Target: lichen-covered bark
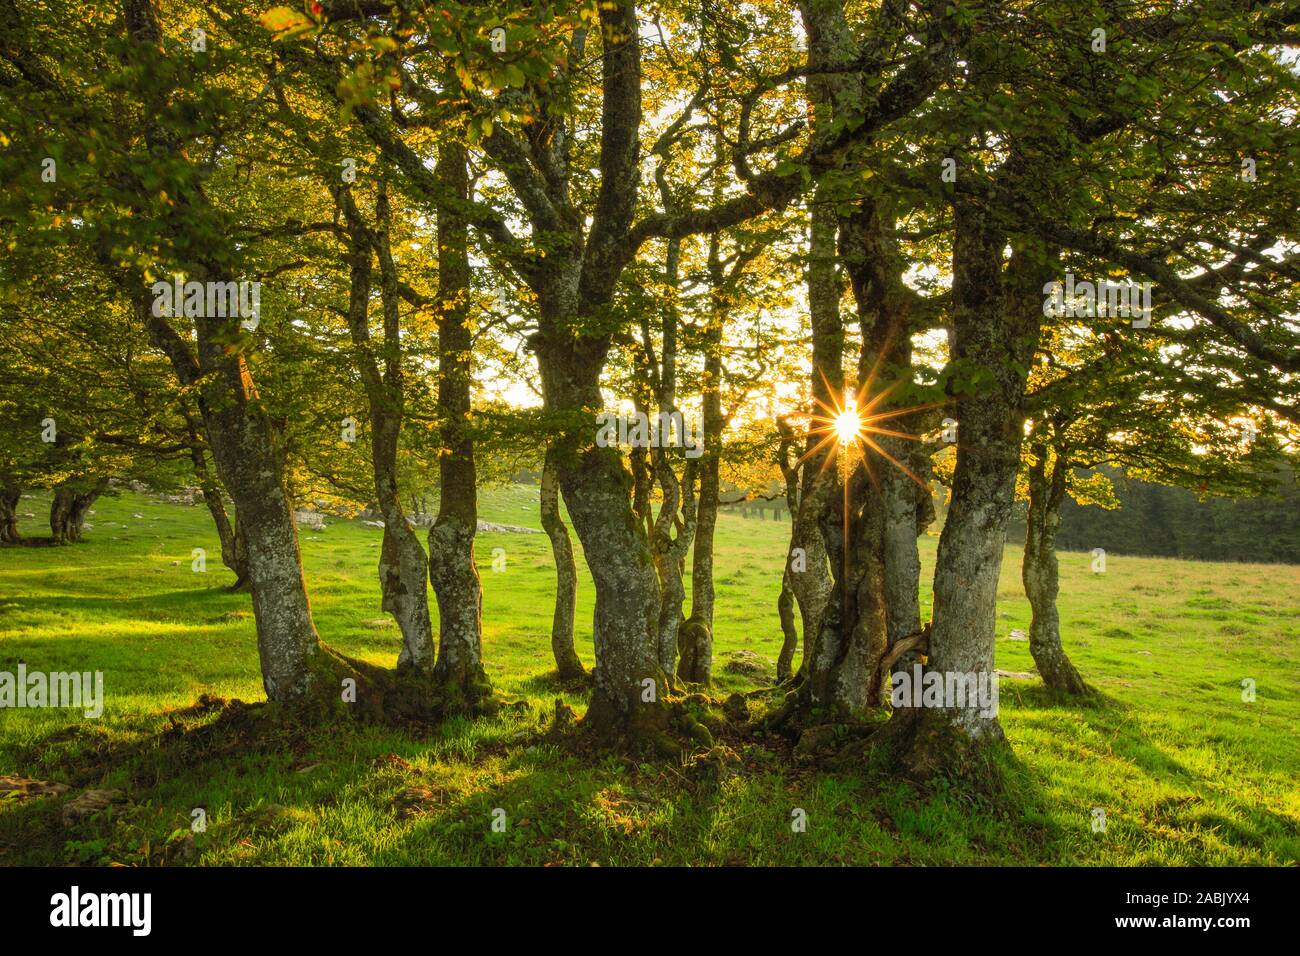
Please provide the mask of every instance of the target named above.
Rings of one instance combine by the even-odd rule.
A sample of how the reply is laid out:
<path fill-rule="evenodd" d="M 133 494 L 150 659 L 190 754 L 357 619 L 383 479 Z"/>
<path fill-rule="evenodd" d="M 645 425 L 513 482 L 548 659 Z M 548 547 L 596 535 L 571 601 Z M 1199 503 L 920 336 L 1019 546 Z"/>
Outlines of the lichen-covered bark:
<path fill-rule="evenodd" d="M 598 382 L 610 341 L 605 337 L 576 336 L 568 332 L 571 316 L 582 315 L 575 284 L 560 281 L 541 300 L 541 331 L 530 340 L 541 369 L 546 409 L 565 423 L 553 447 L 561 492 L 595 585 L 593 694 L 584 724 L 598 736 L 611 740 L 642 738 L 664 728 L 668 718 L 662 701 L 669 689 L 669 676 L 660 668 L 657 641 L 660 600 L 658 578 L 648 546 L 646 528 L 632 509 L 632 477 L 617 448 L 596 446 L 595 413 L 604 405 Z"/>
<path fill-rule="evenodd" d="M 108 476 L 86 479 L 74 479 L 56 486 L 52 497 L 49 522 L 54 543 L 61 544 L 79 541 L 82 536 L 87 511 L 108 485 Z"/>
<path fill-rule="evenodd" d="M 429 532 L 429 574 L 438 600 L 440 625 L 435 680 L 447 695 L 462 695 L 467 706 L 475 707 L 488 696 L 490 686 L 482 664 L 481 625 L 482 590 L 474 557 L 474 540 L 477 528 L 476 472 L 473 437 L 470 432 L 472 373 L 472 335 L 469 325 L 470 274 L 467 225 L 457 210 L 445 204 L 438 212 L 439 267 L 439 348 L 440 370 L 438 401 L 444 451 L 439 458 L 441 483 L 438 515 Z M 468 196 L 467 156 L 463 147 L 449 142 L 441 147 L 436 174 L 449 196 L 465 200 Z"/>
<path fill-rule="evenodd" d="M 577 584 L 577 571 L 571 539 L 560 513 L 558 469 L 554 461 L 552 452 L 548 449 L 541 481 L 540 506 L 542 526 L 549 538 L 556 567 L 557 582 L 551 636 L 552 650 L 558 674 L 562 679 L 572 679 L 584 676 L 586 672 L 576 651 L 574 637 Z"/>
<path fill-rule="evenodd" d="M 22 542 L 22 536 L 18 527 L 18 515 L 17 510 L 21 496 L 21 488 L 16 481 L 6 475 L 0 482 L 0 543 L 15 544 Z"/>
<path fill-rule="evenodd" d="M 664 450 L 659 449 L 653 454 L 664 499 L 653 531 L 651 548 L 660 582 L 660 607 L 657 634 L 658 653 L 664 672 L 669 673 L 668 667 L 676 664 L 679 649 L 683 657 L 676 673 L 681 680 L 694 683 L 708 684 L 711 678 L 712 646 L 710 629 L 697 620 L 689 629 L 683 630 L 685 601 L 684 566 L 696 530 L 695 463 L 687 461 L 682 478 L 678 479 Z"/>
<path fill-rule="evenodd" d="M 1038 339 L 1044 266 L 1036 251 L 1017 249 L 1004 280 L 1002 272 L 1004 237 L 981 210 L 961 201 L 955 207 L 953 306 L 955 361 L 986 373 L 980 383 L 955 396 L 960 437 L 950 506 L 938 548 L 928 669 L 938 671 L 993 676 L 997 589 L 1021 446 L 1025 377 Z M 929 708 L 922 710 L 917 738 L 908 760 L 920 768 L 945 760 L 949 747 L 967 747 L 1004 737 L 998 719 L 973 700 L 963 707 Z"/>
<path fill-rule="evenodd" d="M 1060 521 L 1060 507 L 1066 491 L 1067 465 L 1060 455 L 1053 456 L 1050 470 L 1047 464 L 1049 453 L 1047 444 L 1035 444 L 1028 475 L 1029 501 L 1026 525 L 1026 541 L 1022 564 L 1022 581 L 1031 606 L 1030 651 L 1046 687 L 1070 694 L 1083 694 L 1087 690 L 1084 682 L 1063 649 L 1060 632 L 1057 599 L 1059 588 L 1055 543 Z"/>
<path fill-rule="evenodd" d="M 668 676 L 660 667 L 656 640 L 660 599 L 658 581 L 644 534 L 629 507 L 630 478 L 615 449 L 592 447 L 580 453 L 576 465 L 562 473 L 561 485 L 568 511 L 581 542 L 597 590 L 593 627 L 596 661 L 593 692 L 588 717 L 595 729 L 604 733 L 637 735 L 644 726 L 661 724 L 659 705 L 669 689 Z"/>
<path fill-rule="evenodd" d="M 799 574 L 817 574 L 829 566 L 829 595 L 812 628 L 805 614 L 805 650 L 799 699 L 801 708 L 843 715 L 859 715 L 868 703 L 865 647 L 852 625 L 862 572 L 866 569 L 852 560 L 853 527 L 846 528 L 843 488 L 851 476 L 837 465 L 837 446 L 811 453 L 825 435 L 810 435 L 795 536 L 806 550 L 807 570 Z M 845 384 L 842 363 L 844 332 L 839 310 L 843 289 L 836 263 L 837 219 L 833 192 L 824 179 L 814 192 L 810 213 L 808 293 L 813 345 L 812 394 L 819 414 L 843 405 Z M 839 0 L 807 0 L 799 6 L 809 40 L 808 64 L 818 68 L 853 59 L 856 49 Z M 808 87 L 815 137 L 826 135 L 838 115 L 859 105 L 860 88 L 850 73 L 828 73 L 809 78 Z M 824 549 L 815 561 L 813 536 L 819 537 Z M 800 586 L 794 588 L 803 606 Z"/>

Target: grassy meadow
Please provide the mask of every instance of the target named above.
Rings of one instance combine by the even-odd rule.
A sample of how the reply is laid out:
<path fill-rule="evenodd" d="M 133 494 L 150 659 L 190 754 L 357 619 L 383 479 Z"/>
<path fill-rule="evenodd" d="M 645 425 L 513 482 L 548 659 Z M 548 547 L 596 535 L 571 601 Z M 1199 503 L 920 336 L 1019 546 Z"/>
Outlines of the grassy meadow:
<path fill-rule="evenodd" d="M 1035 679 L 1003 679 L 1000 716 L 1012 749 L 1001 757 L 1005 791 L 994 797 L 951 780 L 921 788 L 876 774 L 820 771 L 793 759 L 787 742 L 757 738 L 727 741 L 737 758 L 715 776 L 692 764 L 642 763 L 611 755 L 589 760 L 545 740 L 557 696 L 583 711 L 582 689 L 555 684 L 549 646 L 553 568 L 545 535 L 482 534 L 479 543 L 486 667 L 506 707 L 492 720 L 455 720 L 423 733 L 344 725 L 234 748 L 197 749 L 179 730 L 212 719 L 194 704 L 203 694 L 256 702 L 262 695 L 250 598 L 222 590 L 230 582 L 207 511 L 124 491 L 97 501 L 85 541 L 74 546 L 0 549 L 0 670 L 103 671 L 107 704 L 99 720 L 68 710 L 0 710 L 0 774 L 70 785 L 66 795 L 0 799 L 0 864 L 558 864 L 562 865 L 873 864 L 1295 865 L 1300 858 L 1300 567 L 1201 563 L 1108 555 L 1106 573 L 1093 574 L 1088 554 L 1061 555 L 1061 616 L 1065 647 L 1098 696 L 1089 703 L 1056 702 Z M 770 680 L 781 636 L 775 607 L 788 522 L 723 514 L 718 525 L 715 696 L 759 688 L 765 677 L 728 668 L 744 650 L 764 660 Z M 380 609 L 376 568 L 381 531 L 332 518 L 325 532 L 299 531 L 310 591 L 321 638 L 347 654 L 391 667 L 398 651 L 397 629 Z M 1010 637 L 1030 624 L 1019 578 L 1020 547 L 1007 547 L 1000 591 L 996 662 L 1006 672 L 1032 671 L 1027 642 Z M 511 486 L 482 493 L 483 520 L 539 528 L 536 487 Z M 62 806 L 86 788 L 119 790 L 121 802 L 80 821 L 65 822 Z M 590 667 L 592 590 L 580 560 L 579 652 Z M 43 534 L 47 498 L 23 498 L 24 533 Z M 207 549 L 207 573 L 190 570 L 194 547 Z M 927 576 L 938 538 L 921 540 Z M 191 832 L 193 809 L 204 809 L 207 829 Z M 806 832 L 791 831 L 795 809 L 806 811 Z M 496 548 L 505 549 L 505 570 L 491 570 Z M 1255 702 L 1242 701 L 1246 678 L 1255 681 Z M 491 829 L 496 809 L 505 813 L 504 833 Z M 1105 811 L 1105 831 L 1094 831 L 1095 807 Z"/>

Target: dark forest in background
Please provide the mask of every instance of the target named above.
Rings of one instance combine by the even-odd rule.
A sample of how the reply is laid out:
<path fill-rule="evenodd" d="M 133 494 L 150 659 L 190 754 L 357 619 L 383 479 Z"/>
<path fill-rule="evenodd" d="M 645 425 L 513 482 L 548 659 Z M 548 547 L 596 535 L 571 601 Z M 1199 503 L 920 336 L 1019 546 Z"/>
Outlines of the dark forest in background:
<path fill-rule="evenodd" d="M 1113 473 L 1113 481 L 1121 506 L 1114 510 L 1079 505 L 1067 497 L 1062 507 L 1058 549 L 1072 551 L 1089 551 L 1099 547 L 1113 553 L 1201 560 L 1300 564 L 1300 493 L 1292 475 L 1281 473 L 1277 491 L 1272 496 L 1240 499 L 1213 497 L 1209 488 L 1203 500 L 1199 491 L 1153 484 Z M 1009 541 L 1023 541 L 1023 506 L 1018 510 L 1018 526 L 1008 532 Z"/>

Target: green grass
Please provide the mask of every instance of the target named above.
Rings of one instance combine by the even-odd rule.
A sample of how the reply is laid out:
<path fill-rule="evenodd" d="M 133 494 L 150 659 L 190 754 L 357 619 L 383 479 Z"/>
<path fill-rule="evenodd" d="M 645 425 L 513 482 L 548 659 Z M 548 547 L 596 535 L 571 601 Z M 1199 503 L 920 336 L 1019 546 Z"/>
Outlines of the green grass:
<path fill-rule="evenodd" d="M 345 726 L 189 759 L 165 733 L 169 717 L 205 693 L 253 701 L 262 699 L 250 599 L 222 592 L 228 579 L 206 511 L 126 493 L 97 501 L 87 541 L 73 547 L 0 549 L 0 670 L 100 670 L 105 674 L 106 710 L 97 721 L 67 710 L 0 710 L 0 773 L 124 791 L 129 801 L 72 827 L 60 822 L 66 797 L 0 801 L 0 863 L 504 864 L 1293 864 L 1300 858 L 1300 568 L 1108 557 L 1106 574 L 1091 574 L 1088 554 L 1061 555 L 1063 634 L 1073 660 L 1102 697 L 1088 705 L 1054 702 L 1036 681 L 1003 680 L 1000 715 L 1013 751 L 999 758 L 1005 791 L 992 798 L 958 780 L 921 789 L 879 775 L 820 772 L 791 761 L 787 748 L 762 739 L 736 745 L 741 760 L 716 784 L 696 767 L 577 756 L 540 738 L 557 695 L 582 712 L 583 695 L 557 690 L 548 676 L 553 571 L 545 535 L 480 535 L 486 665 L 502 698 L 522 704 L 491 720 L 450 722 L 421 736 L 394 730 Z M 323 533 L 303 532 L 302 549 L 318 628 L 324 640 L 350 655 L 391 666 L 398 650 L 397 630 L 378 607 L 378 530 L 333 520 Z M 718 529 L 717 693 L 759 686 L 724 669 L 729 654 L 745 648 L 773 661 L 781 641 L 775 606 L 787 524 L 723 514 Z M 1008 547 L 999 598 L 998 667 L 1012 672 L 1033 669 L 1027 643 L 1009 640 L 1011 629 L 1028 630 L 1029 610 L 1019 587 L 1019 547 Z M 483 493 L 484 520 L 537 527 L 536 488 L 511 487 Z M 589 666 L 592 590 L 584 572 L 578 612 L 580 653 Z M 26 532 L 40 533 L 46 499 L 23 499 Z M 205 807 L 209 826 L 185 846 L 193 807 Z M 193 547 L 207 548 L 208 573 L 189 568 Z M 1105 809 L 1107 830 L 1095 834 L 1090 825 L 1094 807 Z M 806 810 L 807 832 L 791 832 L 791 812 Z M 1242 678 L 1256 681 L 1256 702 L 1242 702 Z M 505 548 L 506 570 L 491 571 L 493 548 Z M 505 832 L 490 829 L 495 808 L 506 811 Z M 928 574 L 937 539 L 921 542 Z"/>

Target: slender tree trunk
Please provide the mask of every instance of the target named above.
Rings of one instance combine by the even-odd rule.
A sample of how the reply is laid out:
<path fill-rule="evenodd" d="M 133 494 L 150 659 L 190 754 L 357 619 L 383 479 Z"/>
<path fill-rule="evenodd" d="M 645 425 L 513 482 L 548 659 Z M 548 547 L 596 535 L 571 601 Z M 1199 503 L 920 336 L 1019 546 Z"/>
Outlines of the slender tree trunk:
<path fill-rule="evenodd" d="M 440 320 L 439 325 L 440 374 L 438 395 L 444 451 L 440 458 L 441 492 L 437 519 L 429 531 L 429 574 L 438 599 L 440 628 L 435 678 L 449 696 L 459 692 L 468 706 L 475 707 L 488 700 L 491 688 L 482 664 L 481 625 L 482 592 L 474 556 L 474 543 L 477 526 L 476 472 L 473 437 L 470 433 L 473 341 L 469 323 L 470 269 L 468 255 L 468 229 L 462 216 L 448 206 L 442 206 L 438 218 Z M 468 199 L 467 157 L 463 146 L 449 143 L 442 145 L 435 173 L 449 195 L 463 201 Z"/>
<path fill-rule="evenodd" d="M 696 505 L 696 523 L 692 557 L 691 616 L 682 629 L 686 639 L 683 655 L 689 654 L 693 660 L 707 660 L 703 683 L 707 683 L 711 673 L 715 592 L 713 574 L 715 546 L 714 542 L 718 512 L 722 434 L 725 423 L 722 407 L 722 334 L 727 311 L 723 287 L 725 273 L 721 261 L 719 236 L 715 232 L 709 239 L 708 265 L 710 280 L 710 312 L 703 345 L 704 356 L 702 390 L 702 432 L 703 454 L 699 460 L 699 493 Z M 715 190 L 715 201 L 720 195 L 720 184 Z M 698 668 L 690 667 L 688 671 L 698 674 Z"/>
<path fill-rule="evenodd" d="M 0 543 L 11 544 L 19 544 L 23 539 L 18 527 L 18 515 L 17 510 L 21 497 L 21 487 L 11 478 L 5 477 L 0 483 Z"/>
<path fill-rule="evenodd" d="M 434 672 L 435 656 L 427 588 L 428 563 L 423 549 L 402 508 L 398 479 L 397 453 L 405 407 L 405 398 L 401 351 L 398 278 L 389 243 L 390 215 L 386 184 L 381 180 L 377 191 L 376 226 L 373 232 L 366 227 L 349 191 L 340 189 L 338 196 L 349 225 L 351 270 L 348 321 L 350 335 L 357 351 L 356 362 L 367 397 L 371 428 L 371 456 L 376 502 L 384 521 L 379 567 L 383 610 L 392 615 L 403 637 L 397 668 L 426 678 Z M 372 280 L 371 256 L 372 244 L 380 262 L 384 337 L 378 351 L 382 357 L 382 373 L 369 327 L 369 304 Z"/>
<path fill-rule="evenodd" d="M 1048 446 L 1038 443 L 1033 449 L 1034 459 L 1029 470 L 1029 501 L 1025 547 L 1022 565 L 1022 582 L 1031 605 L 1030 650 L 1040 675 L 1048 688 L 1075 695 L 1086 693 L 1085 684 L 1063 649 L 1060 632 L 1057 599 L 1059 587 L 1055 543 L 1060 521 L 1060 507 L 1066 491 L 1067 466 L 1059 455 L 1055 456 L 1049 473 L 1047 466 Z"/>
<path fill-rule="evenodd" d="M 777 456 L 777 463 L 784 480 L 787 504 L 791 518 L 791 544 L 788 550 L 777 607 L 783 638 L 777 661 L 777 684 L 782 683 L 791 678 L 794 655 L 798 649 L 799 631 L 795 622 L 795 593 L 793 583 L 794 571 L 791 566 L 800 502 L 800 469 L 797 462 L 791 463 L 790 454 L 795 445 L 795 433 L 787 418 L 778 417 L 777 424 L 780 440 Z M 804 558 L 800 557 L 801 571 Z"/>
<path fill-rule="evenodd" d="M 695 495 L 695 463 L 688 460 L 680 481 L 673 470 L 665 448 L 655 452 L 663 495 L 661 510 L 653 533 L 657 544 L 653 548 L 661 589 L 661 602 L 658 626 L 658 642 L 661 664 L 677 663 L 677 677 L 683 681 L 708 685 L 711 681 L 712 647 L 711 629 L 698 622 L 687 625 L 683 611 L 686 595 L 684 580 L 685 559 L 696 533 L 697 507 Z"/>
<path fill-rule="evenodd" d="M 693 545 L 690 619 L 712 632 L 713 626 L 715 597 L 714 574 L 715 535 L 719 505 L 720 465 L 723 420 L 720 391 L 717 384 L 721 374 L 721 357 L 711 353 L 706 358 L 704 369 L 703 414 L 703 434 L 704 451 L 699 461 L 700 474 L 695 537 Z"/>
<path fill-rule="evenodd" d="M 57 545 L 81 540 L 87 511 L 108 485 L 108 477 L 104 476 L 91 480 L 76 480 L 61 484 L 55 488 L 50 511 L 50 526 L 53 539 Z"/>
<path fill-rule="evenodd" d="M 846 550 L 843 483 L 848 477 L 837 465 L 838 446 L 832 443 L 816 454 L 813 449 L 826 437 L 824 433 L 810 435 L 798 523 L 806 556 L 806 574 L 828 573 L 827 599 L 817 615 L 816 627 L 805 631 L 804 680 L 800 687 L 804 710 L 816 709 L 835 716 L 858 716 L 868 704 L 864 647 L 852 634 L 852 604 L 857 590 L 857 564 Z M 813 330 L 812 391 L 818 415 L 843 403 L 844 381 L 842 368 L 843 328 L 839 308 L 842 286 L 836 266 L 836 216 L 825 189 L 819 186 L 812 206 L 808 273 L 810 314 Z M 815 561 L 813 538 L 818 537 L 824 549 Z M 855 529 L 848 528 L 850 542 Z"/>
<path fill-rule="evenodd" d="M 783 641 L 778 655 L 776 678 L 778 684 L 792 678 L 793 659 L 799 644 L 799 630 L 795 622 L 795 597 L 791 582 L 791 571 L 787 568 L 783 574 L 781 590 L 778 597 L 777 606 Z"/>
<path fill-rule="evenodd" d="M 586 672 L 575 649 L 574 632 L 577 586 L 576 563 L 569 533 L 560 513 L 558 471 L 551 452 L 548 448 L 541 481 L 541 522 L 550 540 L 556 566 L 557 582 L 551 637 L 552 649 L 559 677 L 566 680 L 582 677 Z"/>
<path fill-rule="evenodd" d="M 185 408 L 183 412 L 186 421 L 189 449 L 195 476 L 219 537 L 222 563 L 235 574 L 236 581 L 228 588 L 232 592 L 244 589 L 248 586 L 246 541 L 241 549 L 237 533 L 227 514 L 220 487 L 208 466 L 204 445 L 200 437 L 198 425 L 189 409 Z"/>

